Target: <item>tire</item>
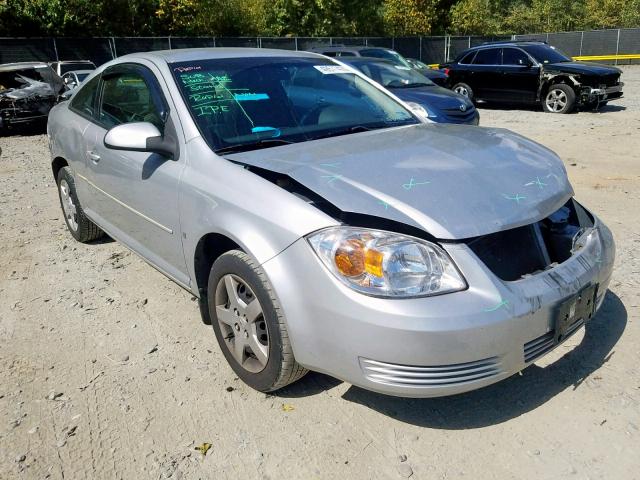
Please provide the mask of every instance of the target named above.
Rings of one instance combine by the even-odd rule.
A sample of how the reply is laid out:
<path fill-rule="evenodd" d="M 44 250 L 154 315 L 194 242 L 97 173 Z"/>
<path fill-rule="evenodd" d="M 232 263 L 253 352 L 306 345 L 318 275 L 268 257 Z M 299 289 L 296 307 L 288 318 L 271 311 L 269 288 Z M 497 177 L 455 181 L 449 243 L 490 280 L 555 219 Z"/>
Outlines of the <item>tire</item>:
<path fill-rule="evenodd" d="M 459 82 L 452 87 L 452 91 L 466 97 L 473 102 L 474 102 L 474 93 L 472 89 L 468 84 L 461 82 Z"/>
<path fill-rule="evenodd" d="M 82 243 L 90 242 L 103 236 L 104 232 L 90 220 L 86 216 L 81 206 L 77 196 L 74 179 L 70 167 L 63 167 L 58 171 L 57 180 L 58 192 L 63 215 L 68 229 L 72 236 L 78 241 Z"/>
<path fill-rule="evenodd" d="M 300 379 L 306 374 L 307 370 L 296 362 L 289 338 L 282 309 L 262 268 L 247 254 L 238 250 L 232 250 L 220 256 L 214 263 L 210 272 L 207 290 L 211 322 L 219 345 L 228 363 L 241 380 L 254 389 L 263 392 L 272 392 Z"/>
<path fill-rule="evenodd" d="M 555 84 L 550 86 L 541 100 L 542 106 L 545 112 L 565 114 L 572 112 L 574 110 L 576 101 L 575 93 L 571 87 L 565 84 Z"/>

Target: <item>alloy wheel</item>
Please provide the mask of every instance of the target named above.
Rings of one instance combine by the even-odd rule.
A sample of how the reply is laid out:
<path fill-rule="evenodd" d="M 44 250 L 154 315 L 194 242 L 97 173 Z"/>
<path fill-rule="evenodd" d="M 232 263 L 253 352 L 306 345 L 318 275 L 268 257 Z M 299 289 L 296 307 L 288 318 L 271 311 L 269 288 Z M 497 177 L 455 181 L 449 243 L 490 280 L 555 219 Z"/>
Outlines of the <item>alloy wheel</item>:
<path fill-rule="evenodd" d="M 455 92 L 468 98 L 469 96 L 469 94 L 468 89 L 462 86 L 457 86 L 454 90 Z"/>
<path fill-rule="evenodd" d="M 257 297 L 248 285 L 238 276 L 231 274 L 226 274 L 219 280 L 215 294 L 215 306 L 217 320 L 227 348 L 238 363 L 246 370 L 253 373 L 258 373 L 266 367 L 269 357 L 269 336 L 261 305 Z"/>
<path fill-rule="evenodd" d="M 69 226 L 74 232 L 78 230 L 77 213 L 77 208 L 75 204 L 71 195 L 70 188 L 68 182 L 64 179 L 62 179 L 59 186 L 60 194 L 62 202 L 62 206 L 65 217 Z"/>
<path fill-rule="evenodd" d="M 567 96 L 565 92 L 559 89 L 554 89 L 549 91 L 546 97 L 545 102 L 549 110 L 553 112 L 559 112 L 563 110 L 567 104 Z"/>

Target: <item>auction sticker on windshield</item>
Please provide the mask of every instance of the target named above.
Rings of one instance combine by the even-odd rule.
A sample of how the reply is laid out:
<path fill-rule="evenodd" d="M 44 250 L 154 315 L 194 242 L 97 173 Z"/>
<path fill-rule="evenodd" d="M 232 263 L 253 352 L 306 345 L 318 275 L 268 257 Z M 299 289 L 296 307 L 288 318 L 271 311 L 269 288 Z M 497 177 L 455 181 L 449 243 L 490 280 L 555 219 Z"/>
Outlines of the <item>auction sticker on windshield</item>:
<path fill-rule="evenodd" d="M 340 65 L 315 65 L 314 68 L 324 74 L 334 74 L 353 73 L 348 68 Z"/>

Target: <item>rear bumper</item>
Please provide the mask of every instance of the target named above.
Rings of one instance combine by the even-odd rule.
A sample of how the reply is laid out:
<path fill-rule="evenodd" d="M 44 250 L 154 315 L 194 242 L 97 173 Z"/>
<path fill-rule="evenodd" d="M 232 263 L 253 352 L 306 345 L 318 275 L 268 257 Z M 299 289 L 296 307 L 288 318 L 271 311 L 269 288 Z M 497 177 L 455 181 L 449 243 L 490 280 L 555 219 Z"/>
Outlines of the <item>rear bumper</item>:
<path fill-rule="evenodd" d="M 400 300 L 373 298 L 358 293 L 343 285 L 326 270 L 305 240 L 301 239 L 263 265 L 283 308 L 296 360 L 309 369 L 325 373 L 370 390 L 392 395 L 412 397 L 431 397 L 451 395 L 483 387 L 513 375 L 559 344 L 554 338 L 555 313 L 559 304 L 574 297 L 588 285 L 598 285 L 597 306 L 601 304 L 611 276 L 615 247 L 607 226 L 600 224 L 585 246 L 568 260 L 550 270 L 513 282 L 505 282 L 494 276 L 465 244 L 444 244 L 445 248 L 466 277 L 468 290 L 440 296 Z M 577 321 L 567 333 L 572 333 L 583 324 Z"/>

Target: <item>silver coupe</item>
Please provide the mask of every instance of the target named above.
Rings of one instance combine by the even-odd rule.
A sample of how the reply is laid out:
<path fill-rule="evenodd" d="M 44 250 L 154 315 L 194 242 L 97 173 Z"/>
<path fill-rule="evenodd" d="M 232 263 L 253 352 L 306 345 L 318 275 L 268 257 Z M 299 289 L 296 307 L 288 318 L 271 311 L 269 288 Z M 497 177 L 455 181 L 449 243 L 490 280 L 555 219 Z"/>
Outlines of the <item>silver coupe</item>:
<path fill-rule="evenodd" d="M 362 387 L 391 395 L 422 397 L 451 395 L 485 386 L 515 374 L 557 346 L 591 319 L 605 298 L 614 259 L 614 244 L 609 228 L 576 200 L 561 160 L 551 150 L 507 130 L 431 123 L 418 117 L 405 102 L 350 67 L 320 54 L 277 50 L 220 48 L 139 53 L 121 57 L 96 69 L 70 97 L 50 111 L 48 127 L 53 170 L 66 223 L 75 240 L 88 243 L 106 233 L 144 258 L 148 263 L 198 297 L 203 321 L 212 324 L 219 346 L 236 374 L 251 387 L 264 392 L 277 390 L 302 377 L 309 370 L 323 372 Z"/>

